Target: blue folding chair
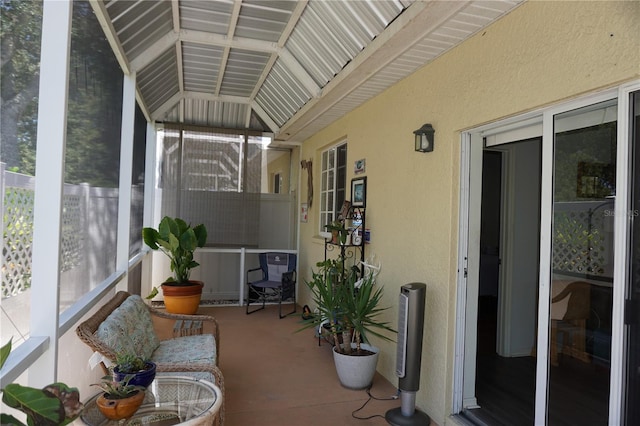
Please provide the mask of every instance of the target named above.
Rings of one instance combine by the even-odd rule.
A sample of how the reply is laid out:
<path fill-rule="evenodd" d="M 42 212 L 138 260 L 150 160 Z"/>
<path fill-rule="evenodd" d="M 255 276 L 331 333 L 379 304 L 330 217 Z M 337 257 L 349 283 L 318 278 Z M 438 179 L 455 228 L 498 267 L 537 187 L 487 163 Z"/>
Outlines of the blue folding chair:
<path fill-rule="evenodd" d="M 264 309 L 266 301 L 278 301 L 279 307 L 279 317 L 282 318 L 296 312 L 295 290 L 297 277 L 296 268 L 296 262 L 297 256 L 293 254 L 274 252 L 259 253 L 260 267 L 247 270 L 247 277 L 246 281 L 248 286 L 246 310 L 246 314 L 250 314 L 259 310 Z M 282 302 L 292 298 L 293 300 L 293 311 L 282 315 Z M 251 303 L 257 304 L 261 303 L 262 306 L 256 309 L 250 310 Z M 256 280 L 257 271 L 261 272 L 260 278 Z"/>

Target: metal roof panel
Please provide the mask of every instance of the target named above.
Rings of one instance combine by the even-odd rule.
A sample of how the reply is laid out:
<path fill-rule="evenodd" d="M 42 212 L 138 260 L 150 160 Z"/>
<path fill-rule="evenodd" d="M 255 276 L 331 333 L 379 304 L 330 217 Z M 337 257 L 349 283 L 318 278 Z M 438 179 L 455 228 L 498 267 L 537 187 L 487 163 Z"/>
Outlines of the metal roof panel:
<path fill-rule="evenodd" d="M 208 1 L 185 0 L 181 0 L 179 3 L 180 24 L 181 28 L 192 30 L 222 34 L 228 34 L 229 24 L 233 8 L 233 1 L 207 0 Z"/>
<path fill-rule="evenodd" d="M 236 36 L 274 42 L 278 41 L 291 16 L 292 12 L 296 6 L 296 2 L 288 1 L 250 0 L 244 0 L 242 4 L 235 33 Z"/>
<path fill-rule="evenodd" d="M 129 58 L 134 58 L 166 34 L 173 30 L 171 6 L 170 2 L 154 2 L 123 0 L 105 1 L 105 8 L 111 19 L 112 24 L 123 48 Z"/>
<path fill-rule="evenodd" d="M 175 49 L 169 49 L 137 74 L 137 79 L 138 87 L 150 111 L 154 111 L 158 108 L 172 96 L 179 91 L 177 63 L 176 64 Z"/>
<path fill-rule="evenodd" d="M 182 45 L 182 62 L 184 85 L 184 90 L 189 91 L 199 91 L 207 93 L 214 93 L 216 86 L 224 49 L 217 46 L 212 46 L 194 43 L 184 42 Z"/>
<path fill-rule="evenodd" d="M 292 73 L 287 70 L 282 61 L 277 60 L 269 74 L 255 100 L 269 115 L 278 125 L 282 125 L 311 98 L 311 94 L 307 92 L 302 84 Z"/>
<path fill-rule="evenodd" d="M 349 62 L 385 28 L 402 10 L 402 4 L 394 1 L 366 2 L 329 2 L 317 1 L 311 1 L 301 17 L 286 46 L 319 86 L 323 87 Z"/>
<path fill-rule="evenodd" d="M 231 49 L 228 59 L 224 77 L 222 83 L 220 93 L 224 95 L 229 95 L 249 97 L 253 91 L 271 55 L 266 53 L 254 52 L 238 49 Z"/>

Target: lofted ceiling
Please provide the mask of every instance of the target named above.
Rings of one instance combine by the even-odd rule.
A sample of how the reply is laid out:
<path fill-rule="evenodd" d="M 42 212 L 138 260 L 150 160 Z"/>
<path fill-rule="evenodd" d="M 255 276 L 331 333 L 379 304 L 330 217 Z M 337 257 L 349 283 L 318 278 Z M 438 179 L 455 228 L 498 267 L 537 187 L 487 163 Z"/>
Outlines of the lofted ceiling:
<path fill-rule="evenodd" d="M 154 0 L 90 0 L 95 12 L 125 73 L 136 73 L 138 100 L 149 120 L 215 127 L 256 130 L 274 133 L 276 143 L 298 142 L 302 141 L 479 31 L 519 5 L 524 0 L 428 1 L 398 0 Z"/>

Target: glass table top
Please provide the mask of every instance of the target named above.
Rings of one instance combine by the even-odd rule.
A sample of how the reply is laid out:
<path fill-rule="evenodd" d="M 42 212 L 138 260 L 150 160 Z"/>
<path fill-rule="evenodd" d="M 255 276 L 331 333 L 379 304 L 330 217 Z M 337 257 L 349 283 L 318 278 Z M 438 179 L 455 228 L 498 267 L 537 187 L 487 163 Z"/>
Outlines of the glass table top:
<path fill-rule="evenodd" d="M 95 395 L 85 402 L 85 407 L 80 418 L 87 425 L 94 426 L 125 425 L 129 426 L 142 425 L 165 426 L 178 424 L 195 425 L 211 423 L 211 419 L 219 412 L 222 401 L 220 389 L 210 381 L 200 380 L 185 376 L 160 376 L 155 378 L 151 385 L 147 388 L 143 404 L 131 418 L 125 420 L 115 421 L 110 420 L 103 416 L 95 402 L 101 393 Z"/>

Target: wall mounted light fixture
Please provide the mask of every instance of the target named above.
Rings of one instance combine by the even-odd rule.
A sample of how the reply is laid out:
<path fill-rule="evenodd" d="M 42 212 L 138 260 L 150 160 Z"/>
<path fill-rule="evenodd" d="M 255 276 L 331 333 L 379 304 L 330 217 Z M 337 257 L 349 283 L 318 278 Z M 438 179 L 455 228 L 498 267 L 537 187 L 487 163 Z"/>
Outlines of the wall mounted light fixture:
<path fill-rule="evenodd" d="M 429 152 L 433 151 L 434 147 L 434 137 L 435 131 L 431 124 L 426 123 L 419 129 L 414 131 L 415 139 L 415 151 L 420 152 Z"/>

